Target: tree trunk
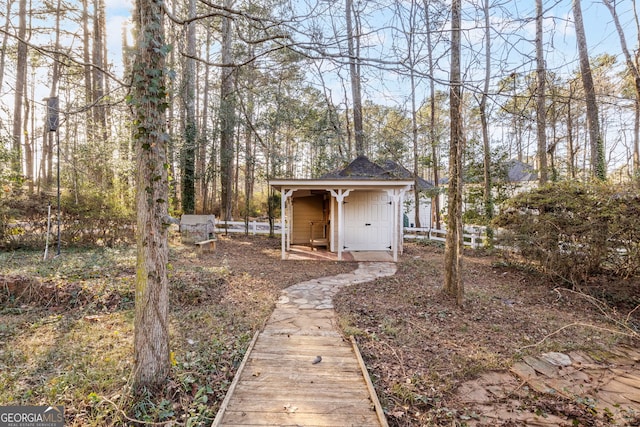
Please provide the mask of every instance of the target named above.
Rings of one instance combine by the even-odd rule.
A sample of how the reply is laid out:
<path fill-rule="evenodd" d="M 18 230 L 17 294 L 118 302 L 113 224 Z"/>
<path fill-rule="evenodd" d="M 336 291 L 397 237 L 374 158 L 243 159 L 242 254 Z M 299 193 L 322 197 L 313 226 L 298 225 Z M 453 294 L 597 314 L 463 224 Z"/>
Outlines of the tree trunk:
<path fill-rule="evenodd" d="M 612 15 L 620 39 L 621 47 L 625 57 L 627 68 L 633 77 L 636 96 L 635 105 L 636 117 L 634 131 L 633 169 L 633 176 L 640 184 L 640 156 L 639 149 L 640 129 L 638 117 L 638 107 L 640 104 L 640 71 L 632 56 L 628 49 L 624 33 L 615 7 L 615 3 L 611 4 L 611 0 L 602 0 L 607 7 Z M 632 1 L 635 13 L 636 2 Z M 637 25 L 637 30 L 640 30 L 640 25 Z M 640 33 L 638 37 L 640 41 Z"/>
<path fill-rule="evenodd" d="M 640 149 L 639 151 L 640 143 L 640 98 L 634 104 L 634 137 L 633 164 L 633 170 L 632 177 L 636 182 L 639 187 L 640 185 Z"/>
<path fill-rule="evenodd" d="M 430 86 L 430 97 L 429 95 L 430 109 L 429 142 L 430 141 L 433 172 L 434 188 L 439 189 L 439 168 L 437 148 L 438 144 L 436 138 L 436 104 L 435 81 L 429 78 Z M 432 34 L 431 25 L 431 20 L 429 12 L 429 4 L 428 0 L 424 0 L 425 18 L 427 45 L 428 71 L 432 77 L 435 73 L 433 57 L 433 47 L 431 35 Z M 432 214 L 436 229 L 441 229 L 440 202 L 440 196 L 438 192 L 432 200 Z"/>
<path fill-rule="evenodd" d="M 30 132 L 29 125 L 31 109 L 30 105 L 29 98 L 25 96 L 25 106 L 24 111 L 25 115 L 23 125 L 25 166 L 24 175 L 27 182 L 29 194 L 33 194 L 34 190 L 33 169 L 34 158 L 33 145 L 31 139 L 35 132 Z"/>
<path fill-rule="evenodd" d="M 585 93 L 585 97 L 587 113 L 587 125 L 588 129 L 591 155 L 590 158 L 592 175 L 596 178 L 602 180 L 606 180 L 606 170 L 604 154 L 604 144 L 600 129 L 598 109 L 594 84 L 589 60 L 580 0 L 573 0 L 573 10 L 578 48 L 581 76 Z"/>
<path fill-rule="evenodd" d="M 254 191 L 255 163 L 253 137 L 253 125 L 255 110 L 254 84 L 257 74 L 255 69 L 255 65 L 252 63 L 247 65 L 247 73 L 249 89 L 247 92 L 247 97 L 244 110 L 245 111 L 244 138 L 245 164 L 244 184 L 245 202 L 244 211 L 245 223 L 248 232 L 248 222 L 251 211 L 252 202 Z M 249 58 L 253 58 L 255 54 L 253 46 L 249 46 Z"/>
<path fill-rule="evenodd" d="M 419 228 L 422 227 L 420 216 L 420 199 L 419 176 L 419 164 L 418 159 L 419 155 L 418 146 L 418 135 L 417 114 L 416 109 L 415 78 L 413 66 L 412 66 L 410 79 L 411 85 L 411 94 L 412 110 L 411 114 L 412 124 L 412 135 L 413 157 L 413 168 L 414 190 L 414 204 L 415 208 L 414 215 L 414 221 L 415 227 Z"/>
<path fill-rule="evenodd" d="M 104 0 L 94 0 L 93 36 L 92 55 L 93 66 L 92 71 L 92 104 L 91 141 L 97 150 L 97 163 L 94 170 L 97 183 L 104 189 L 111 188 L 112 184 L 112 171 L 110 168 L 109 150 L 105 147 L 109 139 L 107 125 L 106 108 L 104 100 L 105 90 L 105 78 L 102 68 L 105 62 L 104 53 L 105 17 Z"/>
<path fill-rule="evenodd" d="M 234 70 L 231 65 L 232 61 L 232 20 L 229 16 L 222 19 L 222 44 L 221 59 L 223 64 L 221 80 L 220 111 L 220 170 L 221 192 L 221 216 L 224 221 L 232 220 L 234 163 L 234 140 L 235 118 Z M 231 8 L 233 4 L 233 0 L 224 0 L 225 8 Z"/>
<path fill-rule="evenodd" d="M 84 75 L 85 99 L 85 103 L 90 104 L 92 97 L 91 93 L 92 91 L 92 85 L 91 64 L 90 46 L 89 11 L 88 0 L 82 0 L 82 15 L 83 41 L 83 60 L 85 64 L 83 67 Z M 87 113 L 87 119 L 89 119 L 89 110 Z"/>
<path fill-rule="evenodd" d="M 87 106 L 91 104 L 93 99 L 92 89 L 93 87 L 92 78 L 91 55 L 91 32 L 89 28 L 89 18 L 90 14 L 89 9 L 89 0 L 82 0 L 82 10 L 81 19 L 82 23 L 83 55 L 84 66 L 83 64 L 84 84 L 84 102 Z M 84 129 L 88 143 L 90 145 L 93 137 L 92 130 L 92 110 L 88 108 L 85 112 L 85 116 Z"/>
<path fill-rule="evenodd" d="M 187 57 L 185 61 L 183 88 L 183 100 L 185 108 L 184 121 L 184 142 L 182 152 L 182 171 L 181 188 L 182 196 L 181 201 L 183 214 L 195 214 L 195 161 L 197 130 L 196 126 L 195 109 L 195 78 L 196 34 L 195 21 L 190 21 L 187 25 L 186 31 L 187 45 Z M 196 4 L 195 0 L 189 0 L 188 5 L 188 14 L 190 20 L 195 18 L 196 12 Z"/>
<path fill-rule="evenodd" d="M 133 71 L 133 88 L 132 105 L 134 113 L 134 140 L 136 155 L 137 258 L 134 331 L 134 388 L 139 391 L 146 389 L 157 389 L 165 382 L 170 370 L 168 307 L 168 278 L 167 274 L 168 254 L 168 206 L 167 145 L 166 120 L 165 115 L 168 99 L 166 84 L 165 55 L 166 49 L 163 31 L 163 14 L 160 0 L 136 0 L 135 16 L 138 32 L 137 46 L 138 52 Z"/>
<path fill-rule="evenodd" d="M 196 168 L 196 201 L 200 203 L 200 212 L 204 214 L 206 211 L 208 191 L 207 190 L 208 181 L 206 175 L 207 171 L 206 166 L 207 164 L 206 159 L 207 155 L 208 135 L 207 129 L 209 117 L 209 102 L 210 50 L 212 39 L 212 29 L 207 26 L 207 37 L 206 42 L 207 60 L 204 71 L 204 86 L 202 92 L 203 96 L 202 105 L 202 110 L 200 126 L 201 131 L 198 140 Z"/>
<path fill-rule="evenodd" d="M 27 46 L 24 42 L 27 33 L 26 14 L 27 16 L 26 0 L 19 0 L 19 21 L 16 66 L 16 78 L 13 117 L 13 130 L 12 134 L 13 142 L 12 147 L 11 168 L 14 174 L 18 177 L 22 177 L 22 155 L 21 150 L 23 127 L 22 118 L 24 94 L 26 83 L 27 61 Z"/>
<path fill-rule="evenodd" d="M 488 224 L 486 231 L 487 235 L 488 246 L 493 246 L 493 232 L 490 223 L 494 215 L 494 207 L 492 191 L 491 158 L 487 111 L 487 104 L 490 80 L 491 76 L 491 37 L 489 0 L 484 0 L 485 41 L 485 73 L 484 86 L 479 107 L 481 120 L 483 144 L 484 191 L 483 192 L 485 216 Z"/>
<path fill-rule="evenodd" d="M 450 123 L 451 127 L 449 165 L 448 209 L 447 226 L 447 233 L 445 249 L 445 273 L 444 292 L 455 299 L 459 306 L 463 305 L 464 293 L 464 287 L 462 279 L 462 195 L 462 159 L 463 145 L 461 83 L 461 0 L 452 0 L 451 23 L 452 32 L 451 39 L 450 105 Z"/>
<path fill-rule="evenodd" d="M 235 156 L 234 163 L 236 166 L 233 171 L 233 177 L 234 181 L 233 190 L 233 194 L 236 195 L 233 199 L 234 201 L 233 211 L 239 213 L 240 209 L 239 197 L 238 197 L 240 193 L 239 188 L 239 175 L 240 177 L 239 168 L 240 163 L 241 143 L 241 137 L 240 132 L 236 132 L 234 140 L 235 140 L 235 146 L 234 148 L 235 152 Z"/>
<path fill-rule="evenodd" d="M 537 148 L 539 179 L 539 185 L 545 185 L 548 179 L 546 128 L 546 69 L 544 61 L 543 40 L 543 13 L 542 0 L 536 0 L 536 53 L 537 73 L 536 119 L 537 133 Z"/>
<path fill-rule="evenodd" d="M 634 146 L 633 155 L 634 173 L 636 181 L 640 187 L 640 99 L 638 99 L 635 105 L 635 119 L 636 117 L 634 128 Z M 637 9 L 637 3 L 632 1 L 634 15 L 636 26 L 636 31 L 638 46 L 640 46 L 640 21 Z M 640 52 L 638 52 L 635 57 L 636 61 L 635 60 L 636 69 L 640 69 Z"/>
<path fill-rule="evenodd" d="M 44 182 L 44 188 L 47 189 L 53 184 L 52 170 L 53 166 L 53 150 L 55 133 L 48 131 L 48 127 L 45 123 L 45 131 L 43 141 L 41 165 L 41 177 Z M 51 78 L 51 87 L 49 95 L 52 98 L 58 96 L 58 86 L 60 75 L 60 63 L 59 59 L 60 43 L 60 24 L 61 18 L 60 13 L 56 13 L 55 48 L 55 52 L 53 55 L 54 60 L 51 66 L 52 71 Z M 61 11 L 61 0 L 58 0 L 56 10 Z M 59 114 L 58 110 L 55 114 Z"/>
<path fill-rule="evenodd" d="M 356 155 L 360 156 L 365 154 L 362 112 L 361 82 L 360 77 L 359 53 L 354 46 L 354 40 L 360 35 L 354 35 L 352 17 L 352 0 L 346 0 L 346 14 L 347 36 L 348 50 L 350 71 L 352 96 L 353 100 L 353 121 L 355 137 L 355 143 Z"/>
<path fill-rule="evenodd" d="M 173 206 L 172 206 L 175 211 L 179 211 L 181 205 L 180 196 L 181 198 L 180 181 L 178 178 L 179 168 L 176 172 L 176 164 L 179 160 L 179 153 L 176 155 L 176 140 L 180 138 L 176 133 L 174 123 L 177 122 L 175 107 L 176 103 L 170 102 L 168 107 L 167 116 L 168 147 L 169 173 L 172 178 L 169 188 L 170 196 Z M 170 64 L 175 64 L 175 49 L 171 49 L 168 60 Z M 171 40 L 167 39 L 167 44 L 171 45 L 176 40 Z M 169 91 L 173 92 L 178 91 L 172 87 Z M 178 158 L 176 162 L 176 157 L 177 155 Z"/>
<path fill-rule="evenodd" d="M 0 92 L 3 86 L 4 76 L 5 62 L 8 42 L 9 30 L 11 22 L 10 18 L 11 10 L 13 4 L 13 0 L 7 0 L 5 20 L 3 36 L 2 43 L 0 50 Z"/>
<path fill-rule="evenodd" d="M 411 109 L 412 138 L 413 158 L 414 199 L 415 210 L 414 213 L 414 223 L 417 228 L 422 227 L 420 216 L 420 208 L 419 167 L 418 128 L 416 93 L 416 72 L 415 68 L 416 62 L 414 52 L 414 37 L 416 25 L 415 22 L 415 0 L 412 0 L 409 15 L 410 27 L 405 32 L 407 38 L 408 60 L 410 65 Z"/>
<path fill-rule="evenodd" d="M 566 120 L 568 144 L 567 150 L 567 154 L 568 172 L 571 179 L 576 179 L 575 164 L 575 154 L 573 132 L 572 102 L 574 94 L 573 86 L 573 81 L 569 81 L 569 92 L 567 102 L 567 120 Z"/>

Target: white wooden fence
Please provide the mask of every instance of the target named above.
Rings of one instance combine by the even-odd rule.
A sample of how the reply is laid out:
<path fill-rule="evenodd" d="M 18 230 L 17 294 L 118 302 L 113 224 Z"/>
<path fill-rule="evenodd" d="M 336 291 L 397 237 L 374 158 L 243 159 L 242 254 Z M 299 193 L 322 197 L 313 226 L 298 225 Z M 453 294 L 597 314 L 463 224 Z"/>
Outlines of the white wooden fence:
<path fill-rule="evenodd" d="M 405 240 L 430 240 L 443 242 L 446 241 L 446 237 L 447 231 L 443 229 L 426 228 L 404 227 L 404 231 L 403 236 Z M 463 241 L 464 245 L 469 246 L 474 249 L 482 247 L 486 235 L 484 227 L 475 226 L 473 227 L 465 227 L 463 233 Z"/>
<path fill-rule="evenodd" d="M 215 226 L 215 230 L 217 234 L 234 233 L 239 233 L 255 235 L 258 234 L 269 234 L 270 227 L 268 222 L 249 221 L 248 223 L 241 221 L 222 221 L 216 218 Z M 281 234 L 281 226 L 280 222 L 274 222 L 274 234 Z"/>
<path fill-rule="evenodd" d="M 269 234 L 269 222 L 250 221 L 246 223 L 243 221 L 221 221 L 216 218 L 215 227 L 216 233 L 220 234 L 231 233 L 239 233 L 255 235 L 258 234 Z M 446 239 L 446 230 L 429 228 L 404 227 L 403 232 L 404 239 L 409 240 L 431 240 L 444 242 Z M 482 246 L 485 238 L 485 228 L 479 226 L 465 227 L 463 236 L 465 245 L 475 249 Z M 274 234 L 278 235 L 281 234 L 281 226 L 280 222 L 274 222 Z"/>

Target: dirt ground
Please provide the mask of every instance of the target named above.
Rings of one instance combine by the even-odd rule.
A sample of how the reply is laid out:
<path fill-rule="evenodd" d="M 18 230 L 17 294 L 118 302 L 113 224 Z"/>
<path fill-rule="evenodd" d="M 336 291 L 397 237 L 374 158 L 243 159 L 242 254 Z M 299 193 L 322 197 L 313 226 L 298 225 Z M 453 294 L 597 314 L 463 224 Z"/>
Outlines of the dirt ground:
<path fill-rule="evenodd" d="M 464 259 L 465 304 L 461 309 L 441 293 L 443 278 L 443 249 L 437 246 L 407 243 L 395 276 L 352 287 L 338 294 L 335 301 L 344 335 L 355 335 L 390 423 L 394 426 L 466 425 L 471 426 L 517 426 L 521 425 L 570 426 L 640 425 L 640 376 L 640 353 L 633 350 L 638 345 L 627 335 L 638 335 L 639 313 L 626 317 L 640 293 L 638 280 L 618 283 L 607 299 L 628 303 L 617 307 L 603 304 L 585 294 L 546 283 L 537 273 L 510 265 L 498 256 L 468 251 Z M 252 277 L 258 276 L 283 284 L 334 274 L 337 270 L 355 268 L 356 264 L 319 261 L 277 261 L 265 266 L 255 257 L 256 251 L 241 251 L 242 245 L 225 245 L 223 240 L 221 250 Z M 596 393 L 599 387 L 611 387 L 613 365 L 630 379 L 630 399 L 604 398 Z M 572 365 L 557 366 L 560 373 L 528 371 L 526 360 L 538 368 L 542 355 L 566 354 L 572 361 Z M 279 252 L 279 242 L 258 239 L 250 244 L 264 253 Z M 578 381 L 574 372 L 590 375 L 592 381 L 582 379 L 578 389 L 570 387 Z M 602 297 L 606 292 L 594 281 L 593 286 Z"/>
<path fill-rule="evenodd" d="M 638 278 L 611 282 L 601 277 L 590 282 L 591 296 L 547 282 L 534 271 L 513 266 L 494 254 L 467 252 L 463 260 L 465 303 L 461 308 L 442 294 L 444 254 L 440 246 L 407 243 L 395 275 L 344 289 L 334 300 L 343 334 L 355 336 L 391 426 L 640 426 L 640 355 L 638 337 L 640 314 L 640 287 Z M 14 296 L 40 282 L 38 298 L 15 300 L 16 308 L 7 308 L 0 313 L 0 362 L 8 368 L 6 379 L 0 371 L 0 400 L 29 403 L 35 399 L 65 400 L 71 425 L 118 425 L 121 413 L 111 407 L 127 408 L 125 380 L 118 379 L 132 369 L 130 346 L 133 271 L 130 254 L 107 252 L 60 259 L 61 264 L 45 274 L 37 265 L 38 253 L 28 262 L 12 256 L 5 259 L 0 275 L 4 274 L 3 290 Z M 127 412 L 129 416 L 152 421 L 179 419 L 207 420 L 214 416 L 251 336 L 266 321 L 282 289 L 301 281 L 355 270 L 356 262 L 280 260 L 280 240 L 248 236 L 219 237 L 216 251 L 198 256 L 192 248 L 173 243 L 171 259 L 172 346 L 175 350 L 174 374 L 160 405 L 142 407 L 140 402 Z M 63 327 L 76 338 L 54 352 L 39 356 L 26 345 L 37 335 L 45 336 Z M 69 360 L 89 366 L 96 377 L 82 384 Z M 108 357 L 77 360 L 89 347 Z M 23 386 L 15 378 L 35 378 L 39 379 Z M 75 386 L 63 389 L 59 383 L 67 381 Z M 111 337 L 96 343 L 92 336 Z M 163 402 L 171 403 L 171 411 L 164 411 Z M 21 345 L 10 349 L 7 343 L 15 341 Z M 50 286 L 52 295 L 41 294 Z M 15 277 L 29 278 L 24 284 Z"/>
<path fill-rule="evenodd" d="M 461 309 L 441 293 L 444 255 L 441 248 L 407 244 L 396 275 L 373 284 L 355 285 L 337 296 L 336 304 L 345 332 L 356 336 L 392 426 L 466 425 L 471 426 L 565 426 L 640 425 L 640 353 L 637 349 L 639 312 L 629 316 L 629 307 L 608 306 L 584 294 L 547 283 L 536 273 L 507 265 L 500 257 L 468 251 L 464 259 L 465 304 Z M 637 301 L 640 288 L 637 280 L 617 284 L 617 289 L 610 289 L 618 301 Z M 545 363 L 555 356 L 564 358 L 562 363 Z M 596 286 L 592 285 L 602 294 L 602 286 Z"/>

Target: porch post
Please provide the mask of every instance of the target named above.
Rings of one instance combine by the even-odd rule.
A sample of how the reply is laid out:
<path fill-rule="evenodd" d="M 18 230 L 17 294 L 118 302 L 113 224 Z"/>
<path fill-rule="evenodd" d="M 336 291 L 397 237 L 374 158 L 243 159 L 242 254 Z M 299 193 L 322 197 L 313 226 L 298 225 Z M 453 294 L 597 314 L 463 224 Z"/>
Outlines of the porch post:
<path fill-rule="evenodd" d="M 392 254 L 394 262 L 398 262 L 398 250 L 403 238 L 402 231 L 403 231 L 402 212 L 401 205 L 405 191 L 405 189 L 386 189 L 387 193 L 392 200 L 393 212 L 393 223 L 392 244 Z"/>
<path fill-rule="evenodd" d="M 336 191 L 332 189 L 329 189 L 330 193 L 336 199 L 338 206 L 338 245 L 338 260 L 342 260 L 342 255 L 344 243 L 344 237 L 343 232 L 344 228 L 343 209 L 343 204 L 344 198 L 348 196 L 351 191 L 349 188 L 348 190 L 338 189 L 336 194 Z"/>
<path fill-rule="evenodd" d="M 281 202 L 281 259 L 284 260 L 286 259 L 287 240 L 289 238 L 288 233 L 289 235 L 288 225 L 286 222 L 286 200 L 292 195 L 295 190 L 291 189 L 287 190 L 283 189 L 281 195 L 282 193 Z"/>

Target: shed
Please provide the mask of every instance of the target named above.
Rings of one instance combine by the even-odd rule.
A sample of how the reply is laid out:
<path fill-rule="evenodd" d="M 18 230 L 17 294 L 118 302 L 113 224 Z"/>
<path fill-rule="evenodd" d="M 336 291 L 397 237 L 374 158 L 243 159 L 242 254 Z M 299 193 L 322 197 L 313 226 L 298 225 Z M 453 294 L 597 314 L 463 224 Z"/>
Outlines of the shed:
<path fill-rule="evenodd" d="M 395 262 L 402 251 L 403 201 L 406 192 L 412 189 L 413 180 L 399 177 L 363 156 L 359 156 L 346 167 L 326 174 L 317 179 L 275 179 L 270 181 L 270 185 L 282 193 L 281 206 L 283 230 L 282 235 L 282 259 L 286 259 L 290 245 L 324 246 L 341 260 L 343 252 L 364 251 L 387 251 L 391 253 Z"/>

